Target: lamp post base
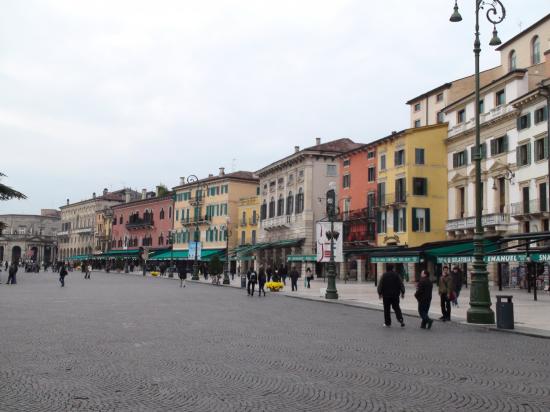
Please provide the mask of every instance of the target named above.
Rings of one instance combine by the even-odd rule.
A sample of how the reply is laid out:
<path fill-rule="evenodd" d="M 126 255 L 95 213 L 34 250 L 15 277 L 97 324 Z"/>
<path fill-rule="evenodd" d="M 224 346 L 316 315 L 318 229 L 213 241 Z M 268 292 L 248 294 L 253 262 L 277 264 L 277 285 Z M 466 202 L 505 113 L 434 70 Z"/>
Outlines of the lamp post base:
<path fill-rule="evenodd" d="M 230 281 L 229 276 L 227 272 L 224 272 L 224 276 L 222 284 L 227 285 L 231 284 L 230 283 Z"/>
<path fill-rule="evenodd" d="M 336 276 L 334 264 L 334 262 L 330 262 L 328 266 L 329 270 L 329 272 L 327 276 L 327 287 L 325 295 L 326 300 L 327 299 L 338 299 L 338 295 L 336 287 L 336 281 L 335 283 Z"/>
<path fill-rule="evenodd" d="M 486 271 L 482 269 L 480 273 L 476 273 L 475 267 L 472 276 L 470 291 L 470 307 L 467 312 L 467 323 L 486 324 L 495 324 L 495 316 L 494 312 L 491 308 L 491 302 L 488 284 L 488 275 Z"/>

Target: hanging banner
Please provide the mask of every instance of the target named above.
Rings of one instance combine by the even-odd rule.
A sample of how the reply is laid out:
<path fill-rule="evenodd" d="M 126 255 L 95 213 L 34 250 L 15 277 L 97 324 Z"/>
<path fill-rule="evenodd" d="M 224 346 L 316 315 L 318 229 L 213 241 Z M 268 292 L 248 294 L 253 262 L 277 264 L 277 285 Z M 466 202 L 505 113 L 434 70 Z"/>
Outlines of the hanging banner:
<path fill-rule="evenodd" d="M 331 253 L 331 243 L 330 239 L 331 231 L 331 222 L 317 222 L 316 227 L 316 236 L 317 262 L 323 263 L 327 263 L 330 261 Z M 333 238 L 334 256 L 334 261 L 339 263 L 343 262 L 343 226 L 342 222 L 333 222 L 333 230 L 332 234 Z"/>

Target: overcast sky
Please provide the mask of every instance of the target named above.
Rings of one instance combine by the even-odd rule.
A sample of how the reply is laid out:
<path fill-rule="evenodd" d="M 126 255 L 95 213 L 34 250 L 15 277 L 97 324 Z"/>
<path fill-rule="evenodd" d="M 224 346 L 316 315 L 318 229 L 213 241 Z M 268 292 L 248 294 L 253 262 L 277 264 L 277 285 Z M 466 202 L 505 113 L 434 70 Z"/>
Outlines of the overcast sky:
<path fill-rule="evenodd" d="M 367 142 L 409 126 L 407 100 L 444 82 L 473 73 L 473 1 L 459 1 L 464 21 L 460 24 L 449 23 L 453 0 L 378 1 L 354 0 L 181 0 L 167 1 L 1 0 L 0 11 L 0 170 L 9 176 L 1 181 L 27 194 L 29 200 L 0 202 L 0 213 L 38 213 L 41 208 L 57 208 L 68 198 L 75 203 L 106 187 L 113 191 L 125 187 L 152 189 L 158 183 L 175 186 L 183 175 L 216 173 L 221 165 L 228 170 L 255 170 L 293 152 L 293 146 L 313 146 L 316 136 L 326 141 L 347 136 L 357 142 Z M 549 0 L 506 0 L 507 19 L 497 27 L 503 42 L 550 11 Z M 499 54 L 486 46 L 493 28 L 484 19 L 482 26 L 482 69 L 499 65 Z"/>

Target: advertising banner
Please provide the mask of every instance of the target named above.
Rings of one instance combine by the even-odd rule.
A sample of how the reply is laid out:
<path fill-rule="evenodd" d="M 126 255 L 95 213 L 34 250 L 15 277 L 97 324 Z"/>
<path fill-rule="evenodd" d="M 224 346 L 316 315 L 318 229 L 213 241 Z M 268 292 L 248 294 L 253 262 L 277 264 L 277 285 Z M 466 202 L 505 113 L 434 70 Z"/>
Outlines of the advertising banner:
<path fill-rule="evenodd" d="M 201 260 L 202 250 L 202 246 L 201 242 L 190 242 L 189 245 L 189 249 L 188 258 L 191 260 L 195 260 L 195 255 L 197 256 L 197 260 Z"/>
<path fill-rule="evenodd" d="M 330 261 L 331 249 L 330 233 L 331 229 L 331 222 L 317 222 L 316 227 L 316 238 L 317 262 L 323 263 L 327 263 Z M 334 261 L 340 263 L 344 261 L 343 256 L 343 226 L 342 222 L 334 222 L 333 225 L 334 251 Z"/>

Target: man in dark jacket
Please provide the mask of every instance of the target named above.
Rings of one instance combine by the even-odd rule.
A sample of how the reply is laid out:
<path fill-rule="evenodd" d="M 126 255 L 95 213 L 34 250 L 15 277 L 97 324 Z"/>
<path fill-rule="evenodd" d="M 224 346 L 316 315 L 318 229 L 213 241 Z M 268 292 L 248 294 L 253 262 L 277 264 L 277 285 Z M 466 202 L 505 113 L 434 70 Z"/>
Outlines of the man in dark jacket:
<path fill-rule="evenodd" d="M 463 280 L 463 274 L 461 270 L 460 270 L 458 266 L 454 266 L 451 275 L 453 283 L 455 295 L 453 300 L 452 303 L 453 306 L 458 307 L 458 298 L 460 294 L 462 288 Z"/>
<path fill-rule="evenodd" d="M 18 266 L 17 263 L 13 262 L 12 262 L 9 268 L 7 284 L 16 284 L 16 275 L 18 270 Z"/>
<path fill-rule="evenodd" d="M 249 282 L 249 295 L 252 296 L 254 295 L 255 287 L 256 284 L 258 280 L 258 276 L 257 272 L 253 269 L 250 271 Z M 262 271 L 264 267 L 260 267 L 260 271 Z"/>
<path fill-rule="evenodd" d="M 421 325 L 420 327 L 424 329 L 426 328 L 431 329 L 433 322 L 433 320 L 429 318 L 428 314 L 432 298 L 433 285 L 429 278 L 429 274 L 426 270 L 422 270 L 421 275 L 420 281 L 418 282 L 417 289 L 415 296 L 418 302 L 418 310 L 419 314 L 422 319 Z"/>
<path fill-rule="evenodd" d="M 260 298 L 263 291 L 264 297 L 266 296 L 266 295 L 264 287 L 267 278 L 266 275 L 265 271 L 264 271 L 260 269 L 259 273 L 258 274 L 258 295 Z"/>
<path fill-rule="evenodd" d="M 405 291 L 402 279 L 393 269 L 393 265 L 387 265 L 387 271 L 382 276 L 378 284 L 378 291 L 379 297 L 383 300 L 384 312 L 384 327 L 391 327 L 390 307 L 392 307 L 395 313 L 397 319 L 403 328 L 405 326 L 399 303 L 399 294 L 403 299 Z"/>
<path fill-rule="evenodd" d="M 292 291 L 297 291 L 297 281 L 299 277 L 299 273 L 294 266 L 292 268 L 289 275 L 290 275 L 292 288 Z"/>

